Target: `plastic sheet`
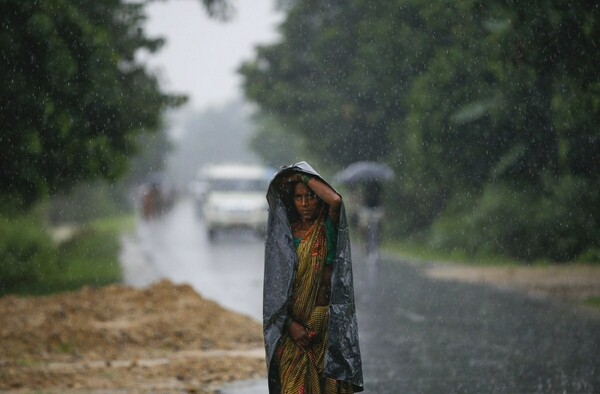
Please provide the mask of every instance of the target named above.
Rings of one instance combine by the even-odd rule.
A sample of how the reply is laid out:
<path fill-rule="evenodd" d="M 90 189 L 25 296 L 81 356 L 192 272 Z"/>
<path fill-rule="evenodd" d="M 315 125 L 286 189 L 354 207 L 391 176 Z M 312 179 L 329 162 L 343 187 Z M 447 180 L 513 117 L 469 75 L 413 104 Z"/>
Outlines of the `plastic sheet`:
<path fill-rule="evenodd" d="M 263 301 L 263 324 L 267 364 L 269 375 L 269 389 L 271 393 L 279 393 L 278 374 L 274 354 L 281 337 L 293 281 L 297 259 L 293 243 L 285 202 L 281 197 L 281 178 L 293 171 L 299 171 L 323 179 L 307 162 L 301 162 L 290 166 L 281 168 L 272 179 L 267 194 L 269 212 L 265 250 L 264 288 Z M 354 384 L 356 392 L 363 390 L 362 363 L 360 354 L 354 296 L 350 238 L 343 202 L 340 215 L 335 265 L 332 275 L 332 289 L 329 308 L 329 339 L 324 372 L 326 376 Z"/>

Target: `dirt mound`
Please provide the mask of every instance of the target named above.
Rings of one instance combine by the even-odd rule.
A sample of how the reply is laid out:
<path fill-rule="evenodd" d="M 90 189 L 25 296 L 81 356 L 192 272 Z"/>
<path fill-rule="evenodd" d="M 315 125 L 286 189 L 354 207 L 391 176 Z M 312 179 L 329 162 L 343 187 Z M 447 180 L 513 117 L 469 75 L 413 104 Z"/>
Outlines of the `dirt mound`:
<path fill-rule="evenodd" d="M 19 391 L 36 390 L 63 392 L 68 388 L 91 392 L 95 390 L 158 391 L 178 391 L 211 392 L 211 388 L 222 382 L 255 377 L 264 374 L 265 367 L 260 324 L 249 318 L 223 309 L 214 302 L 203 299 L 189 286 L 162 281 L 146 289 L 138 289 L 121 286 L 110 286 L 102 288 L 85 288 L 80 291 L 49 296 L 28 298 L 9 296 L 0 298 L 0 314 L 2 321 L 0 328 L 0 390 L 18 389 Z"/>

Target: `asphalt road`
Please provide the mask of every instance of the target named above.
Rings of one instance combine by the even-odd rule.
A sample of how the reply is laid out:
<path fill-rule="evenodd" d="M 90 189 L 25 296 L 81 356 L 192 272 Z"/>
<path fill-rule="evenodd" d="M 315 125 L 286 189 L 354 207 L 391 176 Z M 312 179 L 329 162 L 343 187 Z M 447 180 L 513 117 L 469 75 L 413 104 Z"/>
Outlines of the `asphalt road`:
<path fill-rule="evenodd" d="M 495 289 L 489 286 L 430 280 L 423 275 L 423 266 L 416 266 L 406 262 L 384 259 L 369 271 L 358 265 L 356 273 L 359 328 L 364 364 L 365 384 L 369 392 L 378 393 L 600 393 L 600 319 L 598 315 L 553 301 L 534 299 L 513 291 Z"/>
<path fill-rule="evenodd" d="M 149 220 L 139 220 L 134 233 L 124 237 L 121 255 L 125 282 L 135 286 L 146 286 L 155 281 L 165 278 L 177 283 L 189 283 L 204 297 L 216 301 L 228 309 L 250 316 L 258 321 L 262 319 L 262 295 L 264 248 L 263 242 L 253 234 L 238 233 L 220 234 L 214 242 L 209 241 L 204 225 L 198 218 L 191 201 L 185 200 L 175 206 L 173 210 L 164 216 Z"/>
<path fill-rule="evenodd" d="M 366 265 L 360 255 L 360 247 L 354 247 L 355 286 L 366 393 L 600 393 L 600 315 L 551 300 L 534 299 L 514 291 L 496 289 L 490 286 L 432 280 L 423 275 L 424 266 L 384 256 L 376 265 Z M 201 295 L 215 300 L 228 308 L 260 320 L 262 290 L 263 246 L 262 241 L 246 234 L 223 235 L 214 244 L 208 241 L 201 222 L 195 217 L 192 204 L 184 201 L 165 217 L 140 225 L 134 235 L 125 240 L 122 258 L 127 283 L 143 286 L 161 278 L 168 278 L 177 283 L 190 283 Z M 265 381 L 238 383 L 223 389 L 222 393 L 266 393 Z"/>

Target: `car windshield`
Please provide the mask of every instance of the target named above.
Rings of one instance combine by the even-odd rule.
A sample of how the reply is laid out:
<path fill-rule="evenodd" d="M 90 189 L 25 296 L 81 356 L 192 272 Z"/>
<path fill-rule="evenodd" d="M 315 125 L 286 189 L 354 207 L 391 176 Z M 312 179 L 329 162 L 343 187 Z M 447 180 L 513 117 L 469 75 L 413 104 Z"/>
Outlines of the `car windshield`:
<path fill-rule="evenodd" d="M 237 191 L 242 192 L 266 192 L 268 185 L 265 180 L 257 179 L 214 179 L 210 181 L 210 189 L 214 191 L 218 191 L 233 192 Z"/>

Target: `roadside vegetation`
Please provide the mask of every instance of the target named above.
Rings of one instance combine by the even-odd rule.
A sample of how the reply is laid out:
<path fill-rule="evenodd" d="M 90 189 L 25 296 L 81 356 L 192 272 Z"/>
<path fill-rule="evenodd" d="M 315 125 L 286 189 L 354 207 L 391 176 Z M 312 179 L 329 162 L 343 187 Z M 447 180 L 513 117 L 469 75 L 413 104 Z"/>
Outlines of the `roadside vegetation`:
<path fill-rule="evenodd" d="M 590 297 L 584 302 L 588 305 L 592 307 L 598 308 L 600 311 L 600 297 Z"/>
<path fill-rule="evenodd" d="M 513 261 L 527 265 L 535 262 L 592 263 L 600 262 L 600 126 L 600 74 L 594 54 L 600 42 L 600 8 L 593 2 L 532 1 L 528 2 L 462 0 L 453 2 L 403 1 L 377 2 L 361 0 L 350 2 L 282 2 L 280 6 L 285 13 L 279 42 L 257 47 L 254 58 L 239 67 L 246 97 L 256 103 L 258 130 L 250 145 L 273 167 L 306 158 L 325 174 L 334 173 L 355 161 L 383 161 L 395 170 L 396 179 L 385 186 L 386 232 L 407 253 L 431 254 L 434 260 Z M 116 281 L 120 277 L 115 266 L 117 225 L 99 225 L 96 219 L 122 216 L 132 186 L 159 170 L 171 146 L 163 130 L 162 113 L 183 104 L 187 98 L 162 91 L 157 77 L 139 59 L 138 53 L 154 54 L 164 43 L 160 37 L 148 37 L 143 29 L 145 2 L 84 2 L 69 0 L 55 2 L 9 0 L 0 4 L 0 50 L 5 56 L 0 71 L 7 82 L 0 93 L 0 117 L 3 121 L 0 150 L 0 292 L 32 293 Z M 210 15 L 227 17 L 228 0 L 200 0 Z M 51 237 L 53 227 L 65 223 L 76 226 L 71 238 L 57 244 Z M 38 208 L 49 201 L 56 210 Z"/>
<path fill-rule="evenodd" d="M 70 0 L 56 2 L 8 0 L 0 3 L 0 50 L 8 59 L 0 64 L 0 72 L 8 82 L 0 93 L 0 118 L 4 121 L 0 139 L 0 235 L 0 293 L 41 294 L 75 289 L 84 285 L 102 285 L 120 281 L 121 273 L 118 261 L 119 235 L 131 225 L 131 191 L 152 174 L 160 170 L 170 146 L 162 124 L 162 113 L 185 103 L 186 97 L 162 92 L 155 74 L 137 59 L 141 52 L 149 56 L 159 50 L 163 43 L 161 38 L 148 37 L 144 32 L 145 4 L 117 0 L 106 2 L 85 2 Z M 209 13 L 219 16 L 221 0 L 204 0 L 203 4 Z"/>
<path fill-rule="evenodd" d="M 436 249 L 429 246 L 423 241 L 419 241 L 414 239 L 406 239 L 401 241 L 387 241 L 382 244 L 382 251 L 401 257 L 403 259 L 415 262 L 423 262 L 444 264 L 445 263 L 454 263 L 480 266 L 499 265 L 507 266 L 524 264 L 521 261 L 503 256 L 492 254 L 469 254 L 463 249 L 456 248 L 452 249 Z"/>
<path fill-rule="evenodd" d="M 291 152 L 312 162 L 321 170 L 336 172 L 359 160 L 384 162 L 396 172 L 395 180 L 385 185 L 387 232 L 402 244 L 418 237 L 423 247 L 453 256 L 457 254 L 477 260 L 482 256 L 500 256 L 527 264 L 540 260 L 560 263 L 600 261 L 600 160 L 599 96 L 600 74 L 592 52 L 600 42 L 600 8 L 590 2 L 532 1 L 527 2 L 462 0 L 453 2 L 407 1 L 378 2 L 359 0 L 352 2 L 294 2 L 288 5 L 287 16 L 281 27 L 282 40 L 258 48 L 254 59 L 241 66 L 246 96 L 258 104 L 261 126 L 252 147 L 275 167 Z"/>
<path fill-rule="evenodd" d="M 533 266 L 546 266 L 556 264 L 572 264 L 596 266 L 600 266 L 600 258 L 599 251 L 592 248 L 586 253 L 582 253 L 574 259 L 569 261 L 562 261 L 546 257 L 540 257 L 533 259 L 523 259 L 505 254 L 492 250 L 486 250 L 484 246 L 477 246 L 466 247 L 465 244 L 469 242 L 476 242 L 478 238 L 476 233 L 461 236 L 467 240 L 462 240 L 459 231 L 449 231 L 455 242 L 447 241 L 443 243 L 432 243 L 429 234 L 411 236 L 406 238 L 394 236 L 393 230 L 388 229 L 381 246 L 382 250 L 400 257 L 417 262 L 453 263 L 477 266 L 516 266 L 520 265 Z M 480 243 L 485 241 L 480 239 Z M 526 248 L 527 244 L 522 246 Z"/>
<path fill-rule="evenodd" d="M 65 225 L 55 229 L 49 228 L 41 220 L 30 217 L 20 217 L 10 221 L 3 219 L 0 223 L 0 295 L 10 294 L 39 295 L 74 290 L 86 285 L 97 286 L 121 282 L 121 267 L 119 262 L 120 240 L 121 235 L 132 228 L 134 218 L 131 214 L 98 219 L 85 223 Z M 51 234 L 57 234 L 55 240 Z"/>

